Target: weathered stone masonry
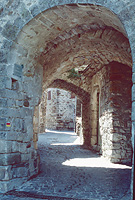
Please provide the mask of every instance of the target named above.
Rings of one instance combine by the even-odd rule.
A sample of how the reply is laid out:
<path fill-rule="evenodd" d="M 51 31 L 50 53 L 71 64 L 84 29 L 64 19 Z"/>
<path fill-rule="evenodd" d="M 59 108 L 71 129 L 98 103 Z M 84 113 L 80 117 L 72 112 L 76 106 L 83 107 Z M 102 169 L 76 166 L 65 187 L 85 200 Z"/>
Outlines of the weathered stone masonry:
<path fill-rule="evenodd" d="M 91 138 L 91 142 L 92 146 L 98 150 L 104 157 L 108 157 L 112 162 L 131 162 L 132 147 L 131 146 L 131 88 L 132 84 L 131 79 L 131 70 L 128 66 L 122 65 L 119 63 L 113 62 L 106 66 L 100 71 L 95 75 L 94 75 L 92 79 L 91 110 L 91 131 L 92 135 Z M 99 120 L 99 124 L 97 124 L 97 119 Z"/>
<path fill-rule="evenodd" d="M 46 114 L 46 127 L 47 129 L 58 130 L 73 130 L 75 129 L 76 107 L 76 98 L 70 93 L 66 91 L 57 89 L 58 88 L 54 89 L 49 88 L 48 91 L 48 98 L 50 93 L 50 99 L 49 97 L 47 101 Z"/>
<path fill-rule="evenodd" d="M 132 91 L 132 143 L 134 147 L 135 115 L 135 94 L 134 90 L 135 86 L 135 32 L 134 34 L 135 25 L 134 21 L 135 15 L 135 4 L 134 0 L 126 1 L 115 1 L 83 0 L 81 1 L 77 0 L 49 1 L 43 0 L 28 1 L 24 0 L 20 1 L 9 1 L 2 0 L 0 3 L 0 16 L 1 20 L 0 31 L 0 100 L 0 144 L 0 191 L 3 192 L 13 189 L 21 184 L 38 171 L 38 157 L 37 152 L 34 147 L 33 138 L 33 118 L 35 107 L 39 105 L 41 96 L 42 77 L 44 81 L 43 87 L 47 88 L 55 79 L 61 79 L 65 72 L 73 68 L 78 67 L 85 66 L 84 73 L 85 77 L 74 81 L 66 81 L 71 83 L 90 94 L 90 87 L 86 87 L 87 80 L 91 78 L 90 73 L 93 75 L 102 67 L 114 61 L 131 67 L 133 63 L 132 73 L 132 80 L 133 84 Z M 121 144 L 121 153 L 124 147 L 125 149 L 124 134 L 128 137 L 130 125 L 124 120 L 119 122 L 125 127 L 126 133 L 123 133 L 117 121 L 113 121 L 113 125 L 116 130 L 115 135 L 118 131 L 122 137 Z M 115 111 L 120 111 L 123 116 L 123 101 L 118 110 L 116 99 L 111 98 Z M 85 136 L 89 135 L 91 126 L 85 126 L 83 121 Z M 77 3 L 101 5 L 97 6 L 74 5 Z M 81 110 L 89 110 L 90 102 L 86 106 Z M 111 12 L 106 9 L 107 8 L 113 12 L 119 17 L 120 21 L 116 19 L 117 17 Z M 63 4 L 71 4 L 72 6 L 58 7 Z M 90 123 L 89 116 L 85 113 L 88 123 Z M 115 82 L 110 89 L 115 90 Z M 127 118 L 128 108 L 123 118 Z M 55 6 L 59 6 L 53 10 L 48 9 Z M 5 126 L 8 121 L 12 127 Z M 127 37 L 131 45 L 127 46 Z M 119 93 L 117 94 L 117 98 L 120 103 Z M 131 47 L 132 61 L 130 54 L 130 46 Z M 126 96 L 120 89 L 119 90 L 121 94 Z M 122 28 L 121 21 L 126 31 Z M 124 105 L 125 107 L 129 108 L 129 105 Z M 118 84 L 118 80 L 114 81 Z M 116 143 L 111 147 L 115 147 Z M 101 92 L 97 90 L 97 93 Z M 89 66 L 91 63 L 92 67 Z"/>

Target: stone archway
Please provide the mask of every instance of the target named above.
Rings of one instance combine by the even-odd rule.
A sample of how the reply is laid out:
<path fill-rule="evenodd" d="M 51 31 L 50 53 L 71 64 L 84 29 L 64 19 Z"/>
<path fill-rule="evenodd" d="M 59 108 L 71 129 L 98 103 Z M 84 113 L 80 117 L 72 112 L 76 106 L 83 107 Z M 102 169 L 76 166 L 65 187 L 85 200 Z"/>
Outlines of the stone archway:
<path fill-rule="evenodd" d="M 11 91 L 7 95 L 13 95 L 12 90 L 15 90 L 15 105 L 17 106 L 14 121 L 9 116 L 7 117 L 8 121 L 12 122 L 13 126 L 20 123 L 22 127 L 20 129 L 24 134 L 22 139 L 21 133 L 19 131 L 17 137 L 14 141 L 15 144 L 19 146 L 19 151 L 7 149 L 7 153 L 12 152 L 9 156 L 12 160 L 14 156 L 21 160 L 22 165 L 20 167 L 26 170 L 26 179 L 20 174 L 15 176 L 21 180 L 20 184 L 28 178 L 28 170 L 31 176 L 37 172 L 38 168 L 37 153 L 33 147 L 32 136 L 32 118 L 34 111 L 34 107 L 39 104 L 41 96 L 41 91 L 42 77 L 45 89 L 57 79 L 67 80 L 67 76 L 71 69 L 78 69 L 81 75 L 81 78 L 73 79 L 68 80 L 69 83 L 73 83 L 81 89 L 83 89 L 90 94 L 91 89 L 89 86 L 91 81 L 91 77 L 106 65 L 114 61 L 132 67 L 132 61 L 130 51 L 130 46 L 128 42 L 127 36 L 122 25 L 116 16 L 107 9 L 99 6 L 91 5 L 68 5 L 62 6 L 48 10 L 38 15 L 25 26 L 19 34 L 12 47 L 11 51 L 13 55 L 9 62 L 13 67 L 7 66 L 9 78 L 11 76 L 8 81 L 9 86 L 5 86 Z M 10 38 L 9 32 L 6 33 L 7 28 L 11 29 L 11 24 L 6 24 L 3 30 L 6 38 L 14 40 L 18 30 L 14 28 L 14 37 Z M 16 166 L 18 161 L 12 162 L 7 162 L 7 156 L 5 159 L 6 165 L 9 165 L 10 171 L 14 171 L 15 174 L 19 170 Z M 5 191 L 13 188 L 15 184 L 9 187 L 6 182 L 3 182 L 1 191 Z M 85 117 L 89 119 L 88 112 L 85 111 L 89 109 L 89 104 L 86 104 L 84 109 Z M 40 13 L 35 7 L 31 8 L 31 12 L 35 17 L 36 13 Z M 88 122 L 85 127 L 86 135 L 89 135 L 89 124 Z M 66 24 L 67 16 L 70 16 L 69 23 Z M 29 12 L 25 12 L 25 16 L 29 16 Z M 80 13 L 84 16 L 79 18 Z M 29 155 L 31 156 L 31 160 L 28 159 Z M 9 141 L 9 147 L 12 142 Z M 27 167 L 24 164 L 29 163 Z M 85 10 L 87 14 L 83 14 Z M 11 106 L 12 110 L 13 112 L 13 106 Z M 11 176 L 8 180 L 12 179 Z"/>

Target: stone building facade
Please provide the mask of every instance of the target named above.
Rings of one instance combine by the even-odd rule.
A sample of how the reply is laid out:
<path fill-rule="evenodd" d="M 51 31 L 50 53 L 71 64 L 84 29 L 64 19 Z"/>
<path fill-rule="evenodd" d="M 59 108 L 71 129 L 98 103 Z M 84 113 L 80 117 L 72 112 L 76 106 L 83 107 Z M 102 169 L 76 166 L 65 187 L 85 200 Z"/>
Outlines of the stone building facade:
<path fill-rule="evenodd" d="M 135 115 L 135 34 L 135 25 L 134 21 L 135 15 L 135 4 L 134 0 L 104 0 L 56 0 L 52 1 L 42 0 L 29 1 L 9 0 L 2 0 L 0 3 L 1 8 L 0 11 L 1 24 L 0 31 L 0 100 L 0 186 L 0 192 L 5 192 L 13 189 L 20 185 L 33 175 L 38 173 L 39 167 L 39 160 L 36 143 L 39 129 L 37 127 L 38 121 L 36 116 L 39 114 L 39 105 L 43 96 L 42 91 L 50 87 L 60 88 L 74 93 L 80 100 L 82 104 L 82 130 L 84 141 L 84 145 L 98 149 L 113 162 L 124 162 L 131 160 L 131 149 L 134 151 Z M 106 144 L 111 147 L 109 153 L 106 150 Z M 133 191 L 133 177 L 132 175 L 131 191 Z M 130 133 L 131 125 L 132 120 L 132 138 Z M 132 99 L 130 91 L 132 85 Z M 132 109 L 130 114 L 131 102 L 132 101 Z"/>
<path fill-rule="evenodd" d="M 75 95 L 64 90 L 62 90 L 55 88 L 49 88 L 47 92 L 47 98 L 46 117 L 46 123 L 45 125 L 47 129 L 56 130 L 70 130 L 74 131 L 75 129 L 76 110 L 76 99 Z"/>

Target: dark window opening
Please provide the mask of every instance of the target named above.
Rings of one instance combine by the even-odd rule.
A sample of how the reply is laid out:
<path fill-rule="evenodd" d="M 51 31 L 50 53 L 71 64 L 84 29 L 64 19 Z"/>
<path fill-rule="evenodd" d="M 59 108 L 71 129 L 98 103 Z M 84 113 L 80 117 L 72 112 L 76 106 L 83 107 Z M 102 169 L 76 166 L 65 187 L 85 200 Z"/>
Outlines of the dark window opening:
<path fill-rule="evenodd" d="M 11 86 L 12 90 L 17 90 L 19 86 L 18 83 L 18 81 L 12 78 L 12 85 Z"/>
<path fill-rule="evenodd" d="M 51 100 L 51 91 L 48 91 L 48 100 Z"/>

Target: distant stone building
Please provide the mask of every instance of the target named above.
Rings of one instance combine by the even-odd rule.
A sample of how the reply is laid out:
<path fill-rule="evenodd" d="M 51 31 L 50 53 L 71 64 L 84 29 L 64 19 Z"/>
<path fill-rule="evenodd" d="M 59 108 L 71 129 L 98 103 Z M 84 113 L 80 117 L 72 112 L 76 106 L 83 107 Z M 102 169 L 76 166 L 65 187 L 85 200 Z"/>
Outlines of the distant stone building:
<path fill-rule="evenodd" d="M 62 90 L 55 88 L 49 88 L 47 91 L 47 97 L 46 116 L 46 123 L 45 125 L 47 129 L 58 130 L 75 130 L 76 109 L 76 99 L 75 95 L 64 90 Z"/>
<path fill-rule="evenodd" d="M 82 122 L 82 104 L 79 98 L 76 97 L 74 93 L 64 90 L 56 88 L 50 88 L 44 91 L 40 105 L 35 109 L 34 120 L 34 128 L 37 132 L 41 133 L 45 132 L 45 129 L 58 130 L 70 130 L 74 131 L 79 135 L 81 134 Z"/>

